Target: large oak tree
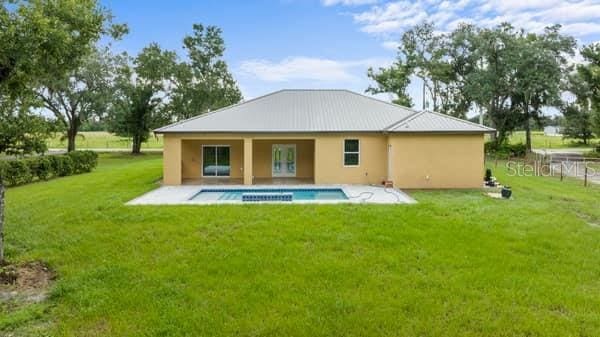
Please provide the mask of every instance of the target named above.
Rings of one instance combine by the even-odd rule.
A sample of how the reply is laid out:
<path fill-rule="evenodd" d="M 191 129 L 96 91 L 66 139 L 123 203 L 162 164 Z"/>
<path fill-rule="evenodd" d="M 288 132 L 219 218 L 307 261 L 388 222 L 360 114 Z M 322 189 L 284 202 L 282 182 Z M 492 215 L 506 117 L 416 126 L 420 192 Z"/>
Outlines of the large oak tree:
<path fill-rule="evenodd" d="M 100 7 L 96 0 L 46 0 L 12 1 L 0 0 L 0 104 L 4 104 L 0 112 L 0 124 L 11 123 L 14 137 L 5 143 L 20 144 L 16 139 L 25 137 L 32 132 L 29 127 L 32 116 L 27 105 L 31 96 L 31 90 L 43 84 L 46 80 L 63 76 L 79 66 L 82 60 L 105 30 L 105 25 L 110 19 L 110 14 Z M 3 229 L 4 213 L 4 187 L 0 175 L 0 263 L 4 263 L 4 233 Z M 35 145 L 28 150 L 35 151 Z"/>
<path fill-rule="evenodd" d="M 134 60 L 127 56 L 119 68 L 113 95 L 114 99 L 109 116 L 109 130 L 121 136 L 132 138 L 132 154 L 139 154 L 141 150 L 141 144 L 146 141 L 150 135 L 150 131 L 170 121 L 170 114 L 166 107 L 169 97 L 175 84 L 174 79 L 174 73 L 177 66 L 177 57 L 175 52 L 162 50 L 157 44 L 150 44 L 141 51 Z"/>

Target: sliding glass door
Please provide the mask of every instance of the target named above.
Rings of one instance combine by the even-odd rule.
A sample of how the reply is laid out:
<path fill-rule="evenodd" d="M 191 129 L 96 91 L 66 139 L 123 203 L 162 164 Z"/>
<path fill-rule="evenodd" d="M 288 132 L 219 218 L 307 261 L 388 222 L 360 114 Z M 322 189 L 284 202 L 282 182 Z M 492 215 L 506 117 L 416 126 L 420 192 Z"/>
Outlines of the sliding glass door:
<path fill-rule="evenodd" d="M 203 145 L 202 164 L 202 173 L 204 177 L 229 177 L 231 168 L 230 165 L 230 147 L 227 145 Z"/>

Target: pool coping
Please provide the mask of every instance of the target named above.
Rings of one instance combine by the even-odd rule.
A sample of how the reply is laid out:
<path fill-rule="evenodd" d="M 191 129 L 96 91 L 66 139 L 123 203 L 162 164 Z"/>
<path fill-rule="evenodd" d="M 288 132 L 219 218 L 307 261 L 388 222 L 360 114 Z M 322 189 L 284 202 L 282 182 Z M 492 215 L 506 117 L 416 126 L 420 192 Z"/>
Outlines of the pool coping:
<path fill-rule="evenodd" d="M 272 204 L 283 204 L 287 205 L 296 204 L 413 204 L 417 202 L 414 199 L 404 192 L 398 189 L 384 188 L 383 186 L 367 185 L 228 185 L 224 186 L 210 185 L 182 185 L 180 186 L 162 186 L 157 188 L 127 202 L 126 205 L 249 205 Z M 190 200 L 204 189 L 233 190 L 239 190 L 270 189 L 274 190 L 281 189 L 291 190 L 320 189 L 340 189 L 345 193 L 348 198 L 347 200 L 309 200 L 275 201 L 246 202 L 239 200 Z"/>

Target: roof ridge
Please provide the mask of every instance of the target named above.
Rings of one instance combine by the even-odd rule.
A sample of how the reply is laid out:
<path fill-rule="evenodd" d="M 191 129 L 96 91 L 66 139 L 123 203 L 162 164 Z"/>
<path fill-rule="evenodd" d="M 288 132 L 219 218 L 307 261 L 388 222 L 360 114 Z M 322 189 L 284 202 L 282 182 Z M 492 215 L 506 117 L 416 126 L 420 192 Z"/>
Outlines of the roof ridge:
<path fill-rule="evenodd" d="M 495 129 L 469 121 L 464 119 L 449 115 L 437 112 L 425 110 L 420 113 L 409 116 L 410 118 L 406 118 L 395 125 L 390 126 L 386 131 L 392 131 L 397 130 L 403 125 L 405 125 L 419 117 L 425 114 L 429 114 L 453 120 L 464 124 L 473 126 L 489 131 L 496 131 Z"/>
<path fill-rule="evenodd" d="M 496 131 L 495 129 L 481 124 L 475 123 L 465 119 L 460 118 L 450 115 L 432 111 L 426 111 L 426 112 L 440 116 L 448 118 L 471 125 L 483 128 L 485 128 L 491 131 Z"/>
<path fill-rule="evenodd" d="M 383 131 L 388 131 L 392 130 L 396 128 L 400 125 L 421 115 L 425 112 L 423 111 L 419 111 L 421 112 L 415 112 L 391 124 L 383 129 Z"/>
<path fill-rule="evenodd" d="M 213 111 L 208 112 L 191 117 L 190 118 L 175 122 L 170 124 L 153 130 L 153 132 L 160 132 L 166 129 L 194 120 L 214 114 L 221 111 L 255 101 L 261 99 L 262 99 L 283 91 L 287 89 L 281 89 L 276 91 L 263 95 L 250 99 L 246 101 L 241 101 L 235 104 L 226 106 Z"/>

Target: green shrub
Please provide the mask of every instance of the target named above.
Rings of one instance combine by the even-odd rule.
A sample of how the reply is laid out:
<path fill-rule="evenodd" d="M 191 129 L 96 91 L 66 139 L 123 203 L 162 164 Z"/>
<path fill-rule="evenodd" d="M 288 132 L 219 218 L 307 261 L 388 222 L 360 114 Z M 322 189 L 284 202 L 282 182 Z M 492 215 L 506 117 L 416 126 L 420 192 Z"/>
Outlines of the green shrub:
<path fill-rule="evenodd" d="M 44 156 L 41 156 L 28 159 L 27 160 L 29 167 L 33 176 L 41 180 L 47 180 L 53 174 L 51 161 L 48 157 Z"/>
<path fill-rule="evenodd" d="M 5 184 L 7 184 L 5 177 L 6 168 L 7 164 L 7 161 L 3 160 L 0 160 L 0 182 L 2 182 Z"/>
<path fill-rule="evenodd" d="M 485 152 L 488 154 L 493 154 L 500 157 L 523 157 L 527 154 L 526 145 L 522 143 L 514 144 L 498 144 L 494 142 L 485 142 Z"/>
<path fill-rule="evenodd" d="M 52 177 L 62 177 L 80 173 L 91 172 L 97 165 L 98 155 L 92 151 L 76 151 L 62 155 L 41 156 L 14 160 L 4 160 L 0 161 L 0 178 L 6 184 L 10 186 L 19 185 L 29 183 L 35 179 L 46 180 Z"/>
<path fill-rule="evenodd" d="M 589 151 L 587 152 L 583 153 L 584 157 L 591 158 L 600 158 L 600 151 Z"/>
<path fill-rule="evenodd" d="M 10 160 L 4 162 L 3 175 L 3 181 L 8 185 L 19 185 L 29 183 L 33 180 L 34 177 L 30 169 L 25 160 Z"/>
<path fill-rule="evenodd" d="M 60 156 L 54 156 L 55 160 L 53 164 L 54 174 L 59 177 L 69 176 L 75 173 L 73 161 L 70 156 L 66 155 L 62 155 Z"/>
<path fill-rule="evenodd" d="M 74 173 L 83 173 L 90 172 L 96 167 L 98 155 L 92 151 L 76 151 L 66 154 L 73 160 Z"/>
<path fill-rule="evenodd" d="M 484 181 L 488 182 L 492 180 L 492 173 L 491 169 L 487 168 L 485 172 Z"/>

